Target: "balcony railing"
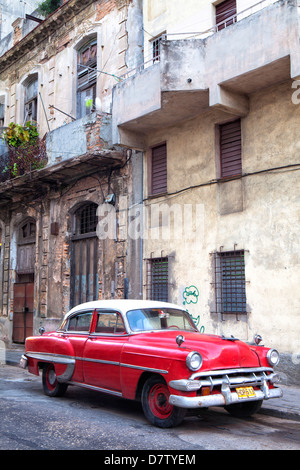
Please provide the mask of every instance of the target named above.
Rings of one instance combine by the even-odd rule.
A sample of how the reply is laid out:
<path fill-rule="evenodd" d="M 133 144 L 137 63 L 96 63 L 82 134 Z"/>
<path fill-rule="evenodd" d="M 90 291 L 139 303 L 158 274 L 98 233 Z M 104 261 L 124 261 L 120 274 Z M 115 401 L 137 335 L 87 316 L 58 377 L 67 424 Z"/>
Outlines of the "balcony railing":
<path fill-rule="evenodd" d="M 204 39 L 224 29 L 229 27 L 239 21 L 245 18 L 254 14 L 272 4 L 274 4 L 274 0 L 261 0 L 261 1 L 253 5 L 242 11 L 236 12 L 234 15 L 230 16 L 221 22 L 217 23 L 213 26 L 205 31 L 197 32 L 166 33 L 164 35 L 164 40 L 173 41 L 171 40 L 190 39 Z M 146 57 L 144 57 L 144 61 L 140 64 L 119 77 L 120 81 L 125 80 L 131 77 L 145 69 L 159 62 L 160 62 L 160 54 L 157 50 L 154 58 L 152 53 Z"/>
<path fill-rule="evenodd" d="M 47 163 L 46 143 L 45 140 L 38 140 L 36 143 L 22 147 L 13 148 L 9 148 L 7 152 L 3 153 L 0 157 L 0 183 L 4 182 L 31 172 L 35 170 L 43 168 Z"/>

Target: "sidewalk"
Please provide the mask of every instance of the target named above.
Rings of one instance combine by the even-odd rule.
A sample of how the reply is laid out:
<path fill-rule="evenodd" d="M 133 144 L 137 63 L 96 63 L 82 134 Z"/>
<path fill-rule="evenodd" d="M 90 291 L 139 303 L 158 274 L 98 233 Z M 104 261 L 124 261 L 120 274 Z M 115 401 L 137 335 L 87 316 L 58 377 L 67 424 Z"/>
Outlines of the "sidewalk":
<path fill-rule="evenodd" d="M 283 397 L 269 400 L 264 400 L 260 413 L 285 419 L 300 421 L 300 387 L 284 385 L 279 385 L 283 392 Z M 21 357 L 24 352 L 24 350 L 20 347 L 8 350 L 5 350 L 5 358 L 0 357 L 0 360 L 4 360 L 4 362 L 8 365 L 18 366 Z"/>

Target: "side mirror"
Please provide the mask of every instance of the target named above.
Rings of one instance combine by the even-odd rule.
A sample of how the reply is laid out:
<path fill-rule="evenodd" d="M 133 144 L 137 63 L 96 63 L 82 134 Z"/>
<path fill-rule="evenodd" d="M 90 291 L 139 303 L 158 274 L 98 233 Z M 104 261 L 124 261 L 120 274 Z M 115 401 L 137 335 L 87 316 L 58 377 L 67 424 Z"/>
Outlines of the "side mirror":
<path fill-rule="evenodd" d="M 44 327 L 40 327 L 39 330 L 40 335 L 43 335 L 44 331 L 45 333 L 45 328 Z"/>

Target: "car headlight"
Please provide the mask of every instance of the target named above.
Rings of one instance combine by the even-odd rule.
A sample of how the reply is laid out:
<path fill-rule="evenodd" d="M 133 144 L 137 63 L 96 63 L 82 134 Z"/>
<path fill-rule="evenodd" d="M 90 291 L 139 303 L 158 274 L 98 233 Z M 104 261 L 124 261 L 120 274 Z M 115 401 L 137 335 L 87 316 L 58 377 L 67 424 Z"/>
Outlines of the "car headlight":
<path fill-rule="evenodd" d="M 278 351 L 274 349 L 270 349 L 267 354 L 267 359 L 270 366 L 276 366 L 279 362 L 279 355 Z"/>
<path fill-rule="evenodd" d="M 186 364 L 189 369 L 193 371 L 196 371 L 201 368 L 202 364 L 202 356 L 197 352 L 193 351 L 189 353 L 186 359 Z"/>

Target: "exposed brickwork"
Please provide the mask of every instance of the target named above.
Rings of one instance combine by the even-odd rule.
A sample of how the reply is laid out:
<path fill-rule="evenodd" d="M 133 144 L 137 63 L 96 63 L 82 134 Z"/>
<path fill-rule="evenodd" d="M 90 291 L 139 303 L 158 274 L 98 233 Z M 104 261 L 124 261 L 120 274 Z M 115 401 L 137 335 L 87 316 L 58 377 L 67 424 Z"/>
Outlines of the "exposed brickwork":
<path fill-rule="evenodd" d="M 100 21 L 103 18 L 109 13 L 116 7 L 116 3 L 115 0 L 103 0 L 97 4 L 96 7 L 96 21 Z"/>
<path fill-rule="evenodd" d="M 102 116 L 98 114 L 96 121 L 97 122 L 92 122 L 86 126 L 87 151 L 89 152 L 102 150 L 104 148 L 104 144 L 103 140 L 100 139 L 100 130 L 102 122 Z"/>

